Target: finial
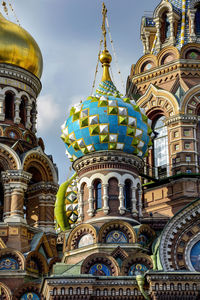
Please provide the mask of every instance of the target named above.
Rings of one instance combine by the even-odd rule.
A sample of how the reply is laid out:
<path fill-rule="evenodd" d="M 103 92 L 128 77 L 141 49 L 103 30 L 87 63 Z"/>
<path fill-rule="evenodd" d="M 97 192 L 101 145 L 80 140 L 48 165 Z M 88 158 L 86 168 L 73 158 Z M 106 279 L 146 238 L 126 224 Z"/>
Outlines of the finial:
<path fill-rule="evenodd" d="M 102 31 L 104 39 L 104 50 L 107 50 L 106 35 L 106 28 L 105 23 L 107 15 L 107 9 L 104 2 L 102 4 L 102 14 L 103 18 L 102 27 Z"/>
<path fill-rule="evenodd" d="M 102 81 L 112 81 L 110 76 L 109 71 L 110 64 L 112 60 L 112 58 L 108 50 L 107 51 L 106 33 L 106 23 L 105 25 L 107 14 L 107 9 L 104 2 L 103 1 L 102 8 L 102 14 L 103 18 L 102 27 L 102 32 L 104 39 L 104 49 L 100 55 L 99 59 L 102 64 L 103 70 Z"/>

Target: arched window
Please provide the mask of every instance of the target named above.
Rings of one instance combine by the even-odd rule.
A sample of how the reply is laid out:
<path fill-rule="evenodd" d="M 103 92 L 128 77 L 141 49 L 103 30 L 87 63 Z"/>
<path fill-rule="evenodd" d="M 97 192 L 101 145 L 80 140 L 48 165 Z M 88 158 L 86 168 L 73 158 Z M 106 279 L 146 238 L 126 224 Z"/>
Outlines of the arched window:
<path fill-rule="evenodd" d="M 153 127 L 153 131 L 155 135 L 153 142 L 153 151 L 154 161 L 155 173 L 156 177 L 166 177 L 168 174 L 169 153 L 168 152 L 168 138 L 167 127 L 164 122 L 165 120 L 165 116 L 161 116 L 154 122 Z"/>
<path fill-rule="evenodd" d="M 13 120 L 14 116 L 14 94 L 10 92 L 7 92 L 5 98 L 5 119 Z"/>
<path fill-rule="evenodd" d="M 40 171 L 36 168 L 32 166 L 30 166 L 27 171 L 28 172 L 32 174 L 32 177 L 29 183 L 32 184 L 34 184 L 42 181 L 42 175 Z"/>
<path fill-rule="evenodd" d="M 200 34 L 200 5 L 199 3 L 196 7 L 195 20 L 195 31 L 197 36 L 199 36 Z"/>
<path fill-rule="evenodd" d="M 30 122 L 31 121 L 32 126 L 31 130 L 33 130 L 34 126 L 34 124 L 37 112 L 36 110 L 36 106 L 35 102 L 32 102 L 32 108 L 30 114 L 31 118 Z"/>
<path fill-rule="evenodd" d="M 108 203 L 110 211 L 111 212 L 117 213 L 119 210 L 119 204 L 120 206 L 119 199 L 119 188 L 118 181 L 117 179 L 113 177 L 114 178 L 110 178 L 108 182 L 108 195 L 109 199 Z"/>
<path fill-rule="evenodd" d="M 101 189 L 102 187 L 101 182 L 99 179 L 97 182 L 96 180 L 94 187 L 95 199 L 96 205 L 96 209 L 98 209 L 102 208 L 102 193 Z"/>
<path fill-rule="evenodd" d="M 53 295 L 57 295 L 57 288 L 54 288 L 53 291 Z"/>
<path fill-rule="evenodd" d="M 26 216 L 27 224 L 31 226 L 39 226 L 37 225 L 40 220 L 40 213 L 39 196 L 40 191 L 38 190 L 34 197 L 30 198 L 32 199 L 30 201 L 29 194 L 29 189 L 31 189 L 32 185 L 36 184 L 42 181 L 45 181 L 43 175 L 44 175 L 39 169 L 34 166 L 31 166 L 27 168 L 27 172 L 31 174 L 32 176 L 31 180 L 29 181 L 28 190 L 26 194 L 25 192 L 24 205 L 24 216 Z"/>
<path fill-rule="evenodd" d="M 21 101 L 19 109 L 20 111 L 19 113 L 21 120 L 20 122 L 25 126 L 26 118 L 26 107 L 25 98 L 22 98 Z"/>
<path fill-rule="evenodd" d="M 124 203 L 125 207 L 127 210 L 131 210 L 132 206 L 132 197 L 131 182 L 130 180 L 126 180 L 125 182 L 124 189 Z"/>
<path fill-rule="evenodd" d="M 162 43 L 165 42 L 166 39 L 170 37 L 170 24 L 169 19 L 167 15 L 167 12 L 164 12 L 162 16 L 161 32 L 161 41 Z"/>

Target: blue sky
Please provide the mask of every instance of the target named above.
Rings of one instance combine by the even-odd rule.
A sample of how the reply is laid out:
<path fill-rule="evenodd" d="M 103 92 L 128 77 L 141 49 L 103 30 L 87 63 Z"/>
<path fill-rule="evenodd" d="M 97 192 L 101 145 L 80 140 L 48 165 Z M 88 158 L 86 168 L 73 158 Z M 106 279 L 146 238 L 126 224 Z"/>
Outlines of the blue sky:
<path fill-rule="evenodd" d="M 38 99 L 38 131 L 37 135 L 42 137 L 46 146 L 46 153 L 53 155 L 54 162 L 58 165 L 60 184 L 70 175 L 69 168 L 71 164 L 65 154 L 65 147 L 60 137 L 61 132 L 60 127 L 64 122 L 68 115 L 71 104 L 83 101 L 91 94 L 92 85 L 97 61 L 97 57 L 101 35 L 101 23 L 102 21 L 101 10 L 102 1 L 97 0 L 10 0 L 20 21 L 22 27 L 31 33 L 37 42 L 43 54 L 44 66 L 42 80 L 43 89 Z M 141 17 L 146 14 L 153 11 L 160 1 L 158 0 L 104 0 L 108 10 L 108 18 L 112 36 L 114 43 L 121 72 L 125 84 L 130 71 L 131 65 L 135 63 L 143 54 L 142 42 L 140 40 L 140 29 Z M 112 67 L 115 84 L 120 91 L 124 93 L 117 70 L 113 60 Z M 96 84 L 97 85 L 101 78 L 101 65 L 99 68 Z M 108 42 L 108 47 L 113 57 L 112 50 Z M 10 12 L 10 20 L 14 19 Z"/>

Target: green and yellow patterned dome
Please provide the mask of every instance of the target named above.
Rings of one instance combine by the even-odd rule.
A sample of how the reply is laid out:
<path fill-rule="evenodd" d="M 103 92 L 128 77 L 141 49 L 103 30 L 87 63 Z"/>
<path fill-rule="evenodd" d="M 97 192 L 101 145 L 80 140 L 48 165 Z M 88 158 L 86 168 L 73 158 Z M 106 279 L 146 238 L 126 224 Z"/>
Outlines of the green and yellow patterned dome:
<path fill-rule="evenodd" d="M 100 57 L 100 61 L 102 62 L 104 68 L 102 81 L 97 88 L 95 95 L 89 97 L 71 108 L 70 115 L 62 127 L 62 138 L 66 146 L 68 156 L 72 162 L 73 161 L 89 153 L 108 150 L 119 150 L 127 153 L 136 155 L 142 158 L 146 155 L 149 146 L 151 146 L 151 134 L 150 121 L 137 105 L 134 100 L 122 96 L 111 81 L 108 69 L 111 57 L 107 50 L 104 50 Z"/>

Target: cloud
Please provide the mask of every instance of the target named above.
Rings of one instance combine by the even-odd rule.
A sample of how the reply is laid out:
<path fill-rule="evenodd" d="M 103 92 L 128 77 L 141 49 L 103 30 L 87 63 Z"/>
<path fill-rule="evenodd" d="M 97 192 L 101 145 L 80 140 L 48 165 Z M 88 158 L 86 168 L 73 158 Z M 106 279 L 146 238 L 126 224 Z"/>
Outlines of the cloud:
<path fill-rule="evenodd" d="M 38 109 L 38 130 L 41 132 L 46 132 L 51 130 L 54 125 L 55 121 L 57 121 L 59 118 L 61 114 L 61 110 L 59 105 L 56 102 L 53 96 L 51 95 L 44 95 L 39 97 L 37 102 L 38 104 L 37 111 Z"/>

